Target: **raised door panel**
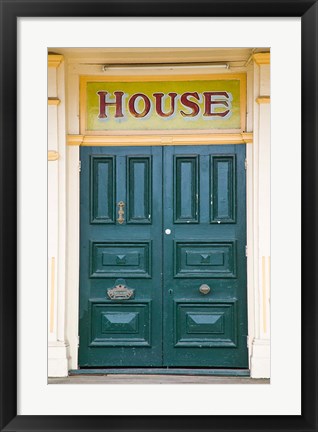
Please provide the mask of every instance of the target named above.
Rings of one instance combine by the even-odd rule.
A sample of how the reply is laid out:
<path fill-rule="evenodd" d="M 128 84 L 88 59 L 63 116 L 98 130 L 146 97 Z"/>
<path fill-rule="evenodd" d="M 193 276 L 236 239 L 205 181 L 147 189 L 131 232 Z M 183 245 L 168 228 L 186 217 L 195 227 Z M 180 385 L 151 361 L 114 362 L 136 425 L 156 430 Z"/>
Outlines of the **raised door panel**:
<path fill-rule="evenodd" d="M 199 216 L 198 209 L 198 156 L 176 156 L 174 160 L 174 223 L 198 223 Z"/>
<path fill-rule="evenodd" d="M 90 309 L 91 317 L 91 330 L 89 346 L 94 347 L 130 347 L 151 346 L 150 341 L 151 304 L 149 302 L 145 303 L 135 303 L 137 302 L 111 304 L 109 303 L 102 303 L 98 301 L 91 301 Z"/>
<path fill-rule="evenodd" d="M 194 303 L 177 303 L 175 307 L 176 311 L 176 318 L 175 325 L 176 329 L 175 340 L 175 347 L 185 347 L 194 348 L 211 347 L 209 348 L 233 347 L 237 347 L 237 327 L 236 322 L 237 318 L 236 311 L 236 300 L 229 302 L 214 302 L 210 301 Z"/>
<path fill-rule="evenodd" d="M 115 197 L 116 193 L 115 188 L 115 157 L 111 156 L 105 157 L 101 156 L 91 157 L 90 178 L 91 187 L 90 198 L 90 212 L 91 216 L 90 219 L 91 223 L 99 223 L 104 224 L 106 223 L 115 224 Z"/>
<path fill-rule="evenodd" d="M 152 253 L 151 242 L 150 240 L 146 242 L 102 242 L 91 242 L 90 248 L 91 250 L 91 269 L 90 278 L 109 278 L 113 277 L 134 278 L 150 278 L 152 267 L 151 263 Z"/>
<path fill-rule="evenodd" d="M 211 165 L 210 163 L 211 171 L 210 175 L 211 183 L 211 223 L 236 223 L 236 159 L 235 155 L 229 155 L 227 156 L 211 156 Z"/>
<path fill-rule="evenodd" d="M 127 223 L 132 224 L 147 224 L 151 223 L 152 205 L 152 161 L 151 157 L 134 157 L 127 157 Z"/>
<path fill-rule="evenodd" d="M 236 242 L 234 241 L 227 242 L 217 241 L 183 242 L 175 241 L 175 265 L 174 278 L 232 278 L 236 276 Z"/>

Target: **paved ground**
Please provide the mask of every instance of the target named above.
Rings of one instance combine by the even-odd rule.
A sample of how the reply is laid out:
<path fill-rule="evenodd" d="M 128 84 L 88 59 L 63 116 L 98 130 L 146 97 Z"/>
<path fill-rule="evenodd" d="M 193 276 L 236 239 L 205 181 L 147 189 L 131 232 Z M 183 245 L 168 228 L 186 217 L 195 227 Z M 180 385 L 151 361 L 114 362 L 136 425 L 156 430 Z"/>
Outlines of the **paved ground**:
<path fill-rule="evenodd" d="M 64 378 L 48 378 L 48 384 L 270 384 L 270 379 L 253 379 L 246 377 L 226 377 L 204 376 L 165 375 L 119 375 L 112 374 L 108 375 L 77 375 Z"/>

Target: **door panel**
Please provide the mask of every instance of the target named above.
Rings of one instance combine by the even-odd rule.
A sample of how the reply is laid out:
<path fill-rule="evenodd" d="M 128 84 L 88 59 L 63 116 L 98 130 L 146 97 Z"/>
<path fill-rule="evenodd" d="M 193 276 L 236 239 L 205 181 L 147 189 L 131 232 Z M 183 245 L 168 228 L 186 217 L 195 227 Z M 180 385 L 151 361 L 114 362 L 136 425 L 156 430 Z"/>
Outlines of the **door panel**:
<path fill-rule="evenodd" d="M 211 155 L 210 167 L 211 197 L 211 223 L 217 223 L 221 222 L 226 223 L 236 223 L 236 154 L 228 156 L 215 156 Z"/>
<path fill-rule="evenodd" d="M 103 224 L 108 223 L 115 224 L 115 219 L 116 204 L 115 199 L 115 185 L 116 181 L 115 176 L 115 159 L 113 156 L 105 157 L 100 156 L 98 157 L 92 155 L 90 159 L 91 189 L 90 199 L 91 203 L 90 208 L 90 219 L 91 223 L 101 223 Z"/>
<path fill-rule="evenodd" d="M 136 347 L 145 346 L 150 347 L 150 321 L 151 317 L 150 312 L 149 303 L 109 304 L 102 303 L 91 301 L 91 307 L 92 329 L 89 346 L 108 347 Z"/>
<path fill-rule="evenodd" d="M 80 333 L 79 366 L 84 367 L 156 366 L 167 367 L 218 367 L 247 368 L 246 269 L 245 246 L 246 242 L 245 187 L 245 145 L 224 145 L 218 146 L 116 147 L 81 147 L 81 226 Z"/>
<path fill-rule="evenodd" d="M 152 176 L 151 157 L 142 157 L 128 157 L 127 162 L 127 189 L 128 193 L 127 202 L 127 223 L 132 224 L 151 224 L 151 215 L 152 211 L 151 207 L 152 199 Z"/>
<path fill-rule="evenodd" d="M 200 242 L 181 242 L 174 239 L 175 261 L 176 265 L 174 275 L 175 278 L 186 278 L 184 279 L 201 277 L 212 278 L 231 278 L 236 276 L 236 242 L 216 242 L 206 241 L 202 239 Z"/>
<path fill-rule="evenodd" d="M 236 301 L 230 302 L 213 302 L 207 301 L 204 303 L 190 303 L 176 302 L 176 330 L 175 347 L 199 348 L 206 347 L 237 347 L 236 311 Z"/>
<path fill-rule="evenodd" d="M 179 157 L 175 157 L 174 164 L 174 180 L 173 184 L 174 196 L 174 223 L 198 223 L 198 173 L 198 157 L 196 156 L 185 157 L 184 155 Z M 172 198 L 169 190 L 170 200 Z"/>
<path fill-rule="evenodd" d="M 245 188 L 245 146 L 238 145 L 227 146 L 185 146 L 165 147 L 164 155 L 164 230 L 169 229 L 172 233 L 164 235 L 164 339 L 163 364 L 172 367 L 200 366 L 219 367 L 247 367 L 246 267 L 245 247 L 246 243 Z M 203 292 L 199 290 L 203 284 Z"/>
<path fill-rule="evenodd" d="M 80 294 L 80 334 L 79 365 L 83 367 L 88 366 L 162 366 L 162 361 L 162 182 L 153 180 L 162 178 L 162 149 L 158 147 L 131 147 L 127 148 L 95 147 L 82 147 L 81 152 L 81 220 Z M 117 206 L 122 200 L 124 207 Z M 119 223 L 120 216 L 124 222 Z M 121 208 L 124 214 L 119 214 Z"/>

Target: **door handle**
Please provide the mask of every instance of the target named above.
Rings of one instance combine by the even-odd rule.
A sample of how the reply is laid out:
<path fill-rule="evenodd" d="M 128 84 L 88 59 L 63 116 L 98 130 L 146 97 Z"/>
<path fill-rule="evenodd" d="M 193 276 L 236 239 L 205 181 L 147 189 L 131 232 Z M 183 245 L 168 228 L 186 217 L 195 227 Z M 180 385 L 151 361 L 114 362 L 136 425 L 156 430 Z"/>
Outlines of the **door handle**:
<path fill-rule="evenodd" d="M 119 201 L 117 205 L 119 207 L 118 212 L 118 217 L 117 221 L 119 224 L 123 224 L 124 220 L 124 211 L 125 203 L 123 201 Z"/>
<path fill-rule="evenodd" d="M 211 290 L 211 288 L 206 284 L 202 284 L 199 288 L 200 293 L 205 295 L 209 293 Z"/>

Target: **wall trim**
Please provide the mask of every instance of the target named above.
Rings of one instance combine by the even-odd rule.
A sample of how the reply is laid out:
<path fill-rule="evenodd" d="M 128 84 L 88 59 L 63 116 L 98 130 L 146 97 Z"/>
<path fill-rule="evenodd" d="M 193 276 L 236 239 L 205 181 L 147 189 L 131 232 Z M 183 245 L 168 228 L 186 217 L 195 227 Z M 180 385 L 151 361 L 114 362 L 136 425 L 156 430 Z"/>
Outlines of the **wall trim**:
<path fill-rule="evenodd" d="M 55 161 L 59 159 L 59 153 L 57 151 L 49 150 L 48 153 L 48 161 Z"/>
<path fill-rule="evenodd" d="M 59 67 L 64 58 L 63 55 L 55 54 L 48 54 L 48 67 L 52 67 L 57 68 Z"/>
<path fill-rule="evenodd" d="M 73 135 L 67 135 L 67 145 L 72 146 L 151 146 L 156 145 L 160 146 L 171 145 L 209 145 L 232 144 L 244 144 L 253 142 L 253 133 L 237 133 L 235 134 L 221 134 L 179 135 L 163 135 L 131 135 L 121 136 Z"/>
<path fill-rule="evenodd" d="M 256 102 L 259 104 L 269 104 L 270 102 L 270 96 L 260 96 L 256 98 Z"/>
<path fill-rule="evenodd" d="M 48 343 L 48 377 L 64 377 L 68 376 L 69 364 L 69 344 L 61 341 L 53 341 Z"/>
<path fill-rule="evenodd" d="M 54 329 L 54 325 L 55 301 L 55 257 L 52 257 L 51 260 L 51 288 L 50 307 L 50 333 L 53 333 Z"/>
<path fill-rule="evenodd" d="M 254 338 L 252 346 L 251 367 L 251 378 L 270 378 L 270 339 L 258 339 Z"/>
<path fill-rule="evenodd" d="M 48 100 L 48 105 L 59 105 L 60 101 L 60 99 L 56 97 L 49 97 Z"/>
<path fill-rule="evenodd" d="M 265 52 L 267 53 L 256 53 L 252 55 L 254 62 L 258 65 L 265 65 L 270 64 L 270 52 Z"/>

